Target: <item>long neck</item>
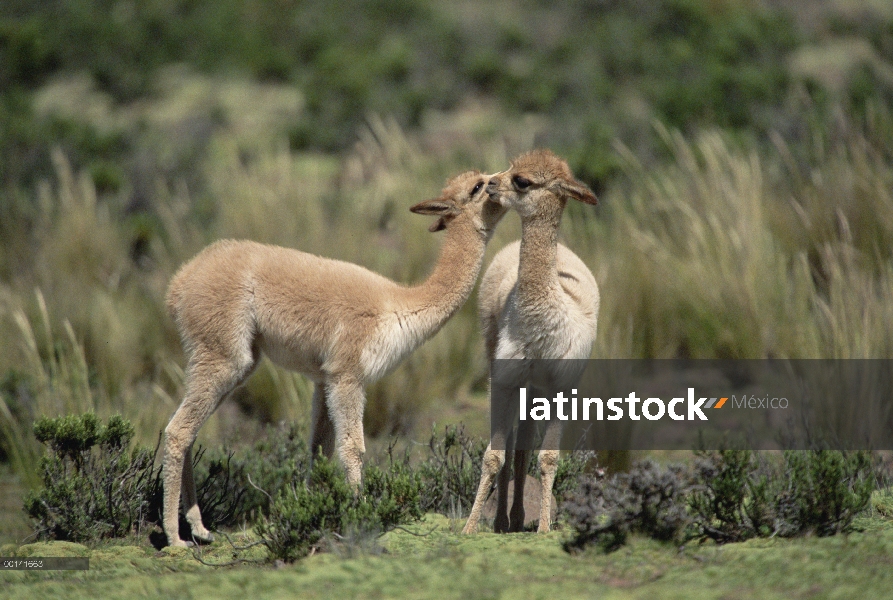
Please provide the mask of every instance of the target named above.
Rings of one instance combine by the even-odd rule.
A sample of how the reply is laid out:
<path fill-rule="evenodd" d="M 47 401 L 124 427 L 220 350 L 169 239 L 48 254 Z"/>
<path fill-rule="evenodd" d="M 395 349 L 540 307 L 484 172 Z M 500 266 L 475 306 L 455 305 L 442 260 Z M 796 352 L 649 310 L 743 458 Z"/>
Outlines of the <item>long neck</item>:
<path fill-rule="evenodd" d="M 522 219 L 522 235 L 520 249 L 517 295 L 521 305 L 535 305 L 552 295 L 558 285 L 557 260 L 558 229 L 561 217 L 561 209 L 552 213 Z"/>
<path fill-rule="evenodd" d="M 436 265 L 427 279 L 420 285 L 406 289 L 403 295 L 402 312 L 407 320 L 411 321 L 419 335 L 426 337 L 434 334 L 452 316 L 458 311 L 471 294 L 481 267 L 487 239 L 468 223 L 459 221 L 465 217 L 461 215 L 448 227 Z"/>

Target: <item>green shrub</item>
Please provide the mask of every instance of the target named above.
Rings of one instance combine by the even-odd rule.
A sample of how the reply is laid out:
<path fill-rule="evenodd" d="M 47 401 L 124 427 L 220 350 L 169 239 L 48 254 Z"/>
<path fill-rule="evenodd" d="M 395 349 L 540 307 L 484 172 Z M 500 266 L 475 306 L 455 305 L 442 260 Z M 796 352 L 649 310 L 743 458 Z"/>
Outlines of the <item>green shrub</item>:
<path fill-rule="evenodd" d="M 571 552 L 593 544 L 607 552 L 615 550 L 624 544 L 630 533 L 637 532 L 659 540 L 711 539 L 719 543 L 737 542 L 755 537 L 815 535 L 825 536 L 852 531 L 854 517 L 867 508 L 876 483 L 875 467 L 870 452 L 810 451 L 786 451 L 780 458 L 744 450 L 726 449 L 699 453 L 692 474 L 680 466 L 660 467 L 652 461 L 638 462 L 629 473 L 616 475 L 603 481 L 591 477 L 583 479 L 579 487 L 561 506 L 572 531 L 571 537 L 564 542 L 564 548 Z"/>
<path fill-rule="evenodd" d="M 690 497 L 690 505 L 695 518 L 697 537 L 713 539 L 720 543 L 774 535 L 790 537 L 812 533 L 823 536 L 851 531 L 854 517 L 867 508 L 876 483 L 871 453 L 865 451 L 845 452 L 826 450 L 786 451 L 780 460 L 756 457 L 749 451 L 724 450 L 701 455 L 697 469 L 699 485 Z"/>
<path fill-rule="evenodd" d="M 866 451 L 844 452 L 828 450 L 812 451 L 787 451 L 784 456 L 785 465 L 783 481 L 790 482 L 778 497 L 777 504 L 779 535 L 788 536 L 812 532 L 821 537 L 851 531 L 854 517 L 868 507 L 871 495 L 876 486 L 871 455 Z"/>
<path fill-rule="evenodd" d="M 778 483 L 768 464 L 755 458 L 751 451 L 726 449 L 721 451 L 700 453 L 696 466 L 696 476 L 699 484 L 690 496 L 690 506 L 697 522 L 700 536 L 722 543 L 740 541 L 753 537 L 770 535 L 773 530 L 773 512 L 770 507 L 772 487 Z"/>
<path fill-rule="evenodd" d="M 423 513 L 420 502 L 421 482 L 418 476 L 410 472 L 404 464 L 395 463 L 386 471 L 373 466 L 366 470 L 363 485 L 359 494 L 354 494 L 337 462 L 319 456 L 314 462 L 307 483 L 293 485 L 279 492 L 271 503 L 269 513 L 258 520 L 256 530 L 269 546 L 272 558 L 288 561 L 295 561 L 307 555 L 315 548 L 320 548 L 325 538 L 376 534 L 391 529 L 400 523 L 420 518 Z"/>
<path fill-rule="evenodd" d="M 238 451 L 196 449 L 193 459 L 197 496 L 204 524 L 212 530 L 240 525 L 259 518 L 261 535 L 266 535 L 276 556 L 288 560 L 298 559 L 329 534 L 370 534 L 422 516 L 422 477 L 405 462 L 392 460 L 384 469 L 372 465 L 365 470 L 362 492 L 355 497 L 337 463 L 323 458 L 315 461 L 306 486 L 301 484 L 308 476 L 309 454 L 297 427 L 277 427 L 254 446 Z M 161 523 L 163 500 L 161 469 L 154 466 L 155 451 L 141 447 L 128 451 L 134 434 L 132 424 L 117 416 L 111 417 L 105 425 L 92 413 L 82 415 L 40 419 L 33 425 L 36 438 L 48 448 L 39 465 L 44 488 L 26 497 L 25 510 L 35 521 L 37 538 L 84 542 L 124 536 Z M 285 490 L 272 499 L 264 490 Z M 181 530 L 189 525 L 181 518 Z"/>
<path fill-rule="evenodd" d="M 556 500 L 560 503 L 579 486 L 582 477 L 588 477 L 587 470 L 595 459 L 595 453 L 588 451 L 576 451 L 563 454 L 559 459 L 553 484 L 553 490 Z M 532 465 L 536 462 L 531 460 Z"/>
<path fill-rule="evenodd" d="M 421 507 L 426 512 L 431 511 L 451 516 L 458 512 L 464 515 L 468 514 L 473 504 L 480 479 L 483 454 L 486 448 L 486 442 L 482 440 L 474 440 L 465 433 L 464 426 L 445 426 L 442 436 L 438 436 L 436 431 L 432 431 L 428 446 L 430 453 L 416 468 L 424 484 L 421 495 Z"/>
<path fill-rule="evenodd" d="M 264 511 L 269 510 L 269 498 L 262 490 L 281 490 L 304 480 L 309 466 L 309 454 L 304 437 L 298 427 L 292 426 L 268 427 L 261 439 L 252 446 L 238 451 L 214 448 L 209 450 L 199 449 L 193 457 L 197 496 L 204 524 L 211 529 L 236 526 L 252 521 Z"/>
<path fill-rule="evenodd" d="M 144 447 L 128 451 L 134 432 L 131 424 L 118 416 L 112 416 L 104 426 L 93 413 L 83 415 L 38 419 L 33 426 L 38 440 L 47 446 L 48 452 L 40 461 L 40 472 L 43 488 L 26 496 L 24 510 L 34 520 L 38 539 L 52 539 L 78 542 L 125 536 L 139 531 L 148 516 L 149 496 L 159 474 L 153 467 L 154 453 Z"/>

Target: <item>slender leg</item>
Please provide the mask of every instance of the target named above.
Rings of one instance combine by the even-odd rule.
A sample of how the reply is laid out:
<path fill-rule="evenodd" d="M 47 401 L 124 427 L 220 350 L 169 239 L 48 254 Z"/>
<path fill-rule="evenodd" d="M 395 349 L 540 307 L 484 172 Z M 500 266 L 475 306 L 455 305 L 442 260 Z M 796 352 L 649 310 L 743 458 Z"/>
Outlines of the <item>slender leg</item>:
<path fill-rule="evenodd" d="M 179 537 L 178 511 L 182 489 L 185 493 L 187 518 L 192 526 L 192 534 L 197 538 L 208 539 L 209 533 L 202 523 L 200 513 L 195 496 L 195 485 L 191 465 L 191 449 L 200 428 L 217 407 L 222 399 L 238 385 L 250 372 L 254 365 L 248 364 L 240 368 L 227 360 L 204 355 L 198 360 L 193 360 L 187 373 L 186 394 L 183 401 L 171 419 L 165 430 L 165 443 L 162 470 L 164 492 L 163 525 L 170 546 L 187 546 Z"/>
<path fill-rule="evenodd" d="M 482 465 L 482 475 L 476 495 L 474 503 L 467 522 L 462 532 L 467 534 L 476 533 L 482 510 L 494 478 L 505 463 L 505 458 L 506 454 L 505 450 L 492 450 L 492 440 L 484 454 Z"/>
<path fill-rule="evenodd" d="M 524 530 L 525 521 L 524 492 L 527 476 L 528 463 L 531 455 L 530 450 L 533 446 L 534 440 L 537 430 L 537 426 L 532 420 L 519 421 L 514 452 L 514 497 L 508 532 L 520 532 Z M 541 397 L 545 394 L 539 388 L 531 388 L 531 397 Z"/>
<path fill-rule="evenodd" d="M 311 447 L 311 460 L 318 452 L 322 451 L 322 454 L 328 458 L 332 457 L 334 450 L 334 428 L 330 417 L 325 395 L 325 383 L 316 381 L 314 390 L 313 401 Z"/>
<path fill-rule="evenodd" d="M 508 489 L 512 474 L 513 463 L 506 458 L 513 456 L 513 449 L 515 445 L 515 438 L 513 433 L 509 433 L 507 438 L 505 455 L 506 459 L 498 474 L 497 481 L 497 502 L 496 513 L 494 518 L 493 529 L 495 533 L 505 533 L 509 531 L 508 500 Z"/>
<path fill-rule="evenodd" d="M 514 485 L 513 504 L 511 510 L 509 532 L 522 532 L 525 524 L 524 491 L 527 476 L 527 471 L 530 454 L 529 448 L 531 443 L 535 428 L 529 421 L 519 423 L 517 441 L 514 452 Z"/>
<path fill-rule="evenodd" d="M 493 420 L 491 424 L 491 441 L 486 450 L 483 457 L 481 478 L 474 502 L 468 519 L 462 533 L 468 534 L 476 532 L 482 511 L 494 479 L 506 463 L 507 450 L 512 443 L 511 435 L 514 412 L 502 410 L 492 416 Z M 494 523 L 494 529 L 502 524 L 499 520 L 500 513 L 505 514 L 506 499 L 504 497 L 501 511 L 497 508 L 497 519 Z M 495 382 L 490 383 L 495 386 Z"/>
<path fill-rule="evenodd" d="M 352 379 L 345 379 L 331 382 L 326 389 L 328 412 L 334 426 L 334 440 L 338 456 L 345 470 L 348 482 L 355 490 L 359 490 L 362 474 L 362 459 L 365 449 L 362 418 L 365 401 L 364 391 L 360 383 Z"/>
<path fill-rule="evenodd" d="M 558 450 L 562 431 L 561 423 L 551 423 L 546 430 L 543 442 L 543 449 L 539 452 L 538 464 L 540 472 L 542 493 L 540 509 L 538 532 L 545 533 L 550 532 L 551 520 L 551 506 L 552 490 L 557 469 L 559 454 Z"/>
<path fill-rule="evenodd" d="M 190 443 L 185 452 L 184 457 L 182 479 L 183 484 L 182 491 L 183 502 L 187 509 L 185 516 L 191 527 L 192 535 L 197 539 L 203 541 L 213 541 L 214 537 L 203 525 L 197 499 L 196 487 L 193 472 L 193 466 L 192 453 L 193 445 Z"/>

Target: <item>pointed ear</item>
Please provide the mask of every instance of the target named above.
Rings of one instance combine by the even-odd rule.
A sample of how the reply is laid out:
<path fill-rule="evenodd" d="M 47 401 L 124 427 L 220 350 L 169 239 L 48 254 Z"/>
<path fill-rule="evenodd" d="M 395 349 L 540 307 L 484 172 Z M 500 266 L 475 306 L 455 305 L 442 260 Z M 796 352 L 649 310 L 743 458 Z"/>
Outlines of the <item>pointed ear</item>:
<path fill-rule="evenodd" d="M 440 216 L 429 228 L 430 233 L 440 231 L 446 228 L 446 224 L 447 216 L 455 212 L 455 206 L 452 202 L 446 201 L 441 198 L 427 200 L 410 207 L 410 211 L 417 214 Z"/>
<path fill-rule="evenodd" d="M 569 196 L 577 200 L 588 204 L 597 205 L 598 201 L 594 193 L 584 184 L 574 179 L 569 180 L 563 180 L 559 185 L 560 189 Z"/>
<path fill-rule="evenodd" d="M 453 204 L 440 198 L 420 202 L 410 207 L 410 211 L 417 214 L 430 215 L 444 215 L 450 213 L 455 208 Z"/>

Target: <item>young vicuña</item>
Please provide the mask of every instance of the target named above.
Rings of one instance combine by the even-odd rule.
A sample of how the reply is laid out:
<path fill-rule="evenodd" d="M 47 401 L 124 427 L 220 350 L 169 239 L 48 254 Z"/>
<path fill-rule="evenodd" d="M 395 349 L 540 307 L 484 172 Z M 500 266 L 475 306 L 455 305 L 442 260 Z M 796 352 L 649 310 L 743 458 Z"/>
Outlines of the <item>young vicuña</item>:
<path fill-rule="evenodd" d="M 495 175 L 488 181 L 487 192 L 493 200 L 518 212 L 521 218 L 522 238 L 499 251 L 485 273 L 479 289 L 479 312 L 489 360 L 500 359 L 589 359 L 596 332 L 599 303 L 599 290 L 592 273 L 575 254 L 557 241 L 559 225 L 568 198 L 595 205 L 598 201 L 589 188 L 575 179 L 565 161 L 546 150 L 537 150 L 522 155 L 513 161 L 509 170 Z M 474 504 L 464 530 L 466 534 L 476 531 L 482 509 L 494 478 L 499 472 L 495 531 L 522 531 L 524 524 L 523 490 L 527 469 L 527 452 L 514 450 L 532 433 L 529 428 L 521 427 L 513 438 L 510 417 L 491 431 L 491 443 L 484 454 L 481 479 Z M 547 428 L 539 458 L 542 494 L 540 506 L 539 532 L 549 532 L 552 489 L 559 455 L 557 449 L 562 427 L 553 424 Z M 506 454 L 514 458 L 514 500 L 510 522 L 507 513 L 507 492 L 512 465 L 506 462 Z M 496 393 L 495 388 L 516 383 L 496 380 L 491 369 L 491 393 Z M 548 385 L 560 382 L 566 373 L 547 373 Z"/>
<path fill-rule="evenodd" d="M 505 209 L 490 200 L 485 192 L 488 176 L 472 170 L 449 180 L 440 197 L 413 205 L 411 212 L 438 217 L 430 231 L 447 231 L 436 266 L 426 281 L 414 287 L 403 286 L 357 265 L 320 257 L 291 249 L 252 242 L 227 240 L 214 243 L 180 268 L 170 283 L 166 304 L 179 329 L 187 359 L 185 397 L 165 429 L 163 468 L 164 502 L 164 529 L 171 546 L 185 546 L 178 533 L 178 511 L 181 489 L 193 537 L 206 541 L 214 538 L 201 521 L 192 469 L 192 447 L 201 426 L 226 396 L 255 369 L 262 353 L 283 367 L 304 373 L 314 382 L 311 448 L 330 456 L 335 448 L 351 485 L 360 486 L 364 441 L 362 420 L 365 402 L 364 387 L 384 375 L 427 339 L 435 334 L 469 297 L 481 267 L 485 246 Z"/>

